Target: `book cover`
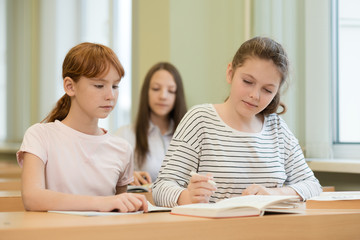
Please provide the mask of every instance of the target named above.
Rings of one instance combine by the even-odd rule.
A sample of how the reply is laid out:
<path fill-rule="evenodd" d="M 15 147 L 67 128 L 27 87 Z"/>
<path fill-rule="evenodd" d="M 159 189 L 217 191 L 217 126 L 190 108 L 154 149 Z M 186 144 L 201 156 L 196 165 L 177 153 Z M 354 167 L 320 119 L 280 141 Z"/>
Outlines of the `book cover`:
<path fill-rule="evenodd" d="M 315 197 L 311 198 L 306 201 L 306 208 L 309 209 L 360 209 L 360 191 L 340 191 L 338 192 L 324 192 L 320 194 L 320 196 Z"/>

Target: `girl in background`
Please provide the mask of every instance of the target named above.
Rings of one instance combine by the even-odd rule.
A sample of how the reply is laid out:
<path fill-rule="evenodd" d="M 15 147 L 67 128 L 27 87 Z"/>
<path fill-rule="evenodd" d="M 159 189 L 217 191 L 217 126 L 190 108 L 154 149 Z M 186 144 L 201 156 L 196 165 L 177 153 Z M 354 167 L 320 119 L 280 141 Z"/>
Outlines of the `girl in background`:
<path fill-rule="evenodd" d="M 108 133 L 105 129 L 99 128 L 98 123 L 99 118 L 106 118 L 115 106 L 118 96 L 118 86 L 124 74 L 124 70 L 115 53 L 109 48 L 100 44 L 86 43 L 81 43 L 70 50 L 64 59 L 62 72 L 65 95 L 58 101 L 56 106 L 52 111 L 43 121 L 30 127 L 26 132 L 20 149 L 17 153 L 17 159 L 22 168 L 22 196 L 24 205 L 27 210 L 37 211 L 60 210 L 82 210 L 105 211 L 117 210 L 123 212 L 129 212 L 141 210 L 147 211 L 147 203 L 144 196 L 126 193 L 127 185 L 133 181 L 133 170 L 131 146 L 125 141 Z"/>
<path fill-rule="evenodd" d="M 161 62 L 154 65 L 148 72 L 142 85 L 140 101 L 135 125 L 131 125 L 125 126 L 119 129 L 116 134 L 126 139 L 134 147 L 135 164 L 134 181 L 131 185 L 140 185 L 149 184 L 155 181 L 164 158 L 171 139 L 176 128 L 187 110 L 186 105 L 182 80 L 178 70 L 171 64 L 167 62 Z"/>
<path fill-rule="evenodd" d="M 297 140 L 279 115 L 285 112 L 285 106 L 280 103 L 280 89 L 287 79 L 288 71 L 288 59 L 283 47 L 272 39 L 256 37 L 243 43 L 235 55 L 232 62 L 227 67 L 226 78 L 231 87 L 229 97 L 224 103 L 216 104 L 204 104 L 193 107 L 184 117 L 177 129 L 171 142 L 158 177 L 153 186 L 153 197 L 156 205 L 173 207 L 181 204 L 216 202 L 222 199 L 243 195 L 298 195 L 303 201 L 322 192 L 320 184 L 306 163 L 301 149 Z M 282 106 L 282 111 L 277 114 L 278 106 Z M 210 180 L 216 181 L 216 186 L 212 185 Z"/>

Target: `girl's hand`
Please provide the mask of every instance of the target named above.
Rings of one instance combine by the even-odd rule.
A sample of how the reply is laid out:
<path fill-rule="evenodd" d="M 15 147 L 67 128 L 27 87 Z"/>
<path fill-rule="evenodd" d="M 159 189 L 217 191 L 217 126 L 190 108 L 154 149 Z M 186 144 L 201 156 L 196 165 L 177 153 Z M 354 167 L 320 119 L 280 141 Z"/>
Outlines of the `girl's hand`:
<path fill-rule="evenodd" d="M 275 195 L 277 194 L 274 188 L 267 188 L 261 185 L 255 184 L 253 184 L 248 187 L 242 192 L 242 195 Z"/>
<path fill-rule="evenodd" d="M 133 182 L 129 185 L 142 186 L 140 185 L 150 184 L 152 183 L 150 175 L 148 172 L 140 171 L 135 171 L 134 174 L 134 182 Z"/>
<path fill-rule="evenodd" d="M 300 199 L 302 199 L 299 195 L 294 189 L 290 187 L 272 188 L 267 188 L 263 186 L 257 184 L 253 184 L 248 187 L 242 192 L 242 195 L 292 195 L 299 196 Z"/>
<path fill-rule="evenodd" d="M 191 203 L 208 203 L 211 196 L 216 189 L 216 187 L 210 183 L 209 184 L 209 180 L 213 180 L 211 175 L 202 176 L 204 175 L 194 174 L 190 179 L 190 180 L 189 184 L 187 188 L 189 195 L 189 199 Z"/>
<path fill-rule="evenodd" d="M 113 196 L 107 196 L 105 201 L 100 200 L 99 204 L 103 205 L 100 207 L 100 211 L 105 212 L 116 210 L 117 210 L 124 213 L 129 212 L 134 212 L 142 210 L 145 212 L 149 211 L 148 210 L 148 206 L 147 201 L 144 195 L 139 194 L 127 193 L 124 193 Z"/>

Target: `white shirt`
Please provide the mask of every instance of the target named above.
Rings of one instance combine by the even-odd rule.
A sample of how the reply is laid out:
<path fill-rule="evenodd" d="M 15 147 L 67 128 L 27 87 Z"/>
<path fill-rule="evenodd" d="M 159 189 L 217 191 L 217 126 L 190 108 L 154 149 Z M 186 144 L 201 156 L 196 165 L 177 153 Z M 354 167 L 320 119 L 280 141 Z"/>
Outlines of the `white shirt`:
<path fill-rule="evenodd" d="M 132 148 L 127 142 L 109 133 L 102 135 L 89 135 L 75 130 L 56 120 L 55 122 L 45 123 L 39 123 L 32 126 L 25 133 L 22 145 L 17 153 L 17 158 L 18 162 L 22 167 L 23 159 L 23 153 L 27 152 L 37 156 L 45 165 L 45 177 L 46 189 L 65 193 L 96 196 L 104 196 L 115 195 L 116 191 L 116 186 L 122 186 L 127 185 L 133 181 L 133 171 Z"/>
<path fill-rule="evenodd" d="M 176 129 L 158 177 L 153 186 L 153 197 L 157 206 L 176 206 L 180 193 L 188 186 L 191 170 L 204 175 L 208 173 L 212 173 L 217 189 L 210 198 L 210 202 L 216 202 L 222 199 L 238 196 L 250 185 L 254 183 L 271 188 L 287 186 L 292 188 L 305 200 L 313 196 L 319 195 L 322 190 L 320 185 L 305 161 L 300 145 L 283 120 L 276 114 L 271 114 L 265 117 L 262 130 L 258 133 L 248 133 L 238 131 L 228 126 L 220 117 L 212 104 L 202 104 L 194 107 L 188 111 Z"/>
<path fill-rule="evenodd" d="M 162 136 L 160 129 L 150 121 L 149 123 L 148 140 L 149 152 L 147 153 L 145 161 L 141 168 L 136 164 L 136 158 L 135 161 L 135 171 L 145 171 L 149 173 L 153 182 L 156 180 L 159 171 L 172 137 L 173 135 L 173 129 L 174 125 L 173 121 L 170 121 L 170 125 L 168 131 Z M 134 129 L 134 125 L 129 125 L 121 127 L 121 128 L 114 134 L 121 137 L 127 140 L 134 149 L 135 149 L 136 142 Z"/>

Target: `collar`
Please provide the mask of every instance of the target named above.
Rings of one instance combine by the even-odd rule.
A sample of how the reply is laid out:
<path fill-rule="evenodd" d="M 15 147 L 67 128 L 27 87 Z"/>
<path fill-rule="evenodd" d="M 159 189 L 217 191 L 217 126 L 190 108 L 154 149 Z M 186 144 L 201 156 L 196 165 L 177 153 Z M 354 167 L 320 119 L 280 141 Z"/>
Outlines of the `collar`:
<path fill-rule="evenodd" d="M 173 134 L 174 126 L 174 122 L 171 118 L 168 130 L 162 135 L 164 136 L 168 135 L 172 135 Z M 150 133 L 157 130 L 157 131 L 161 132 L 160 131 L 159 127 L 153 124 L 151 120 L 149 122 L 149 133 Z"/>

